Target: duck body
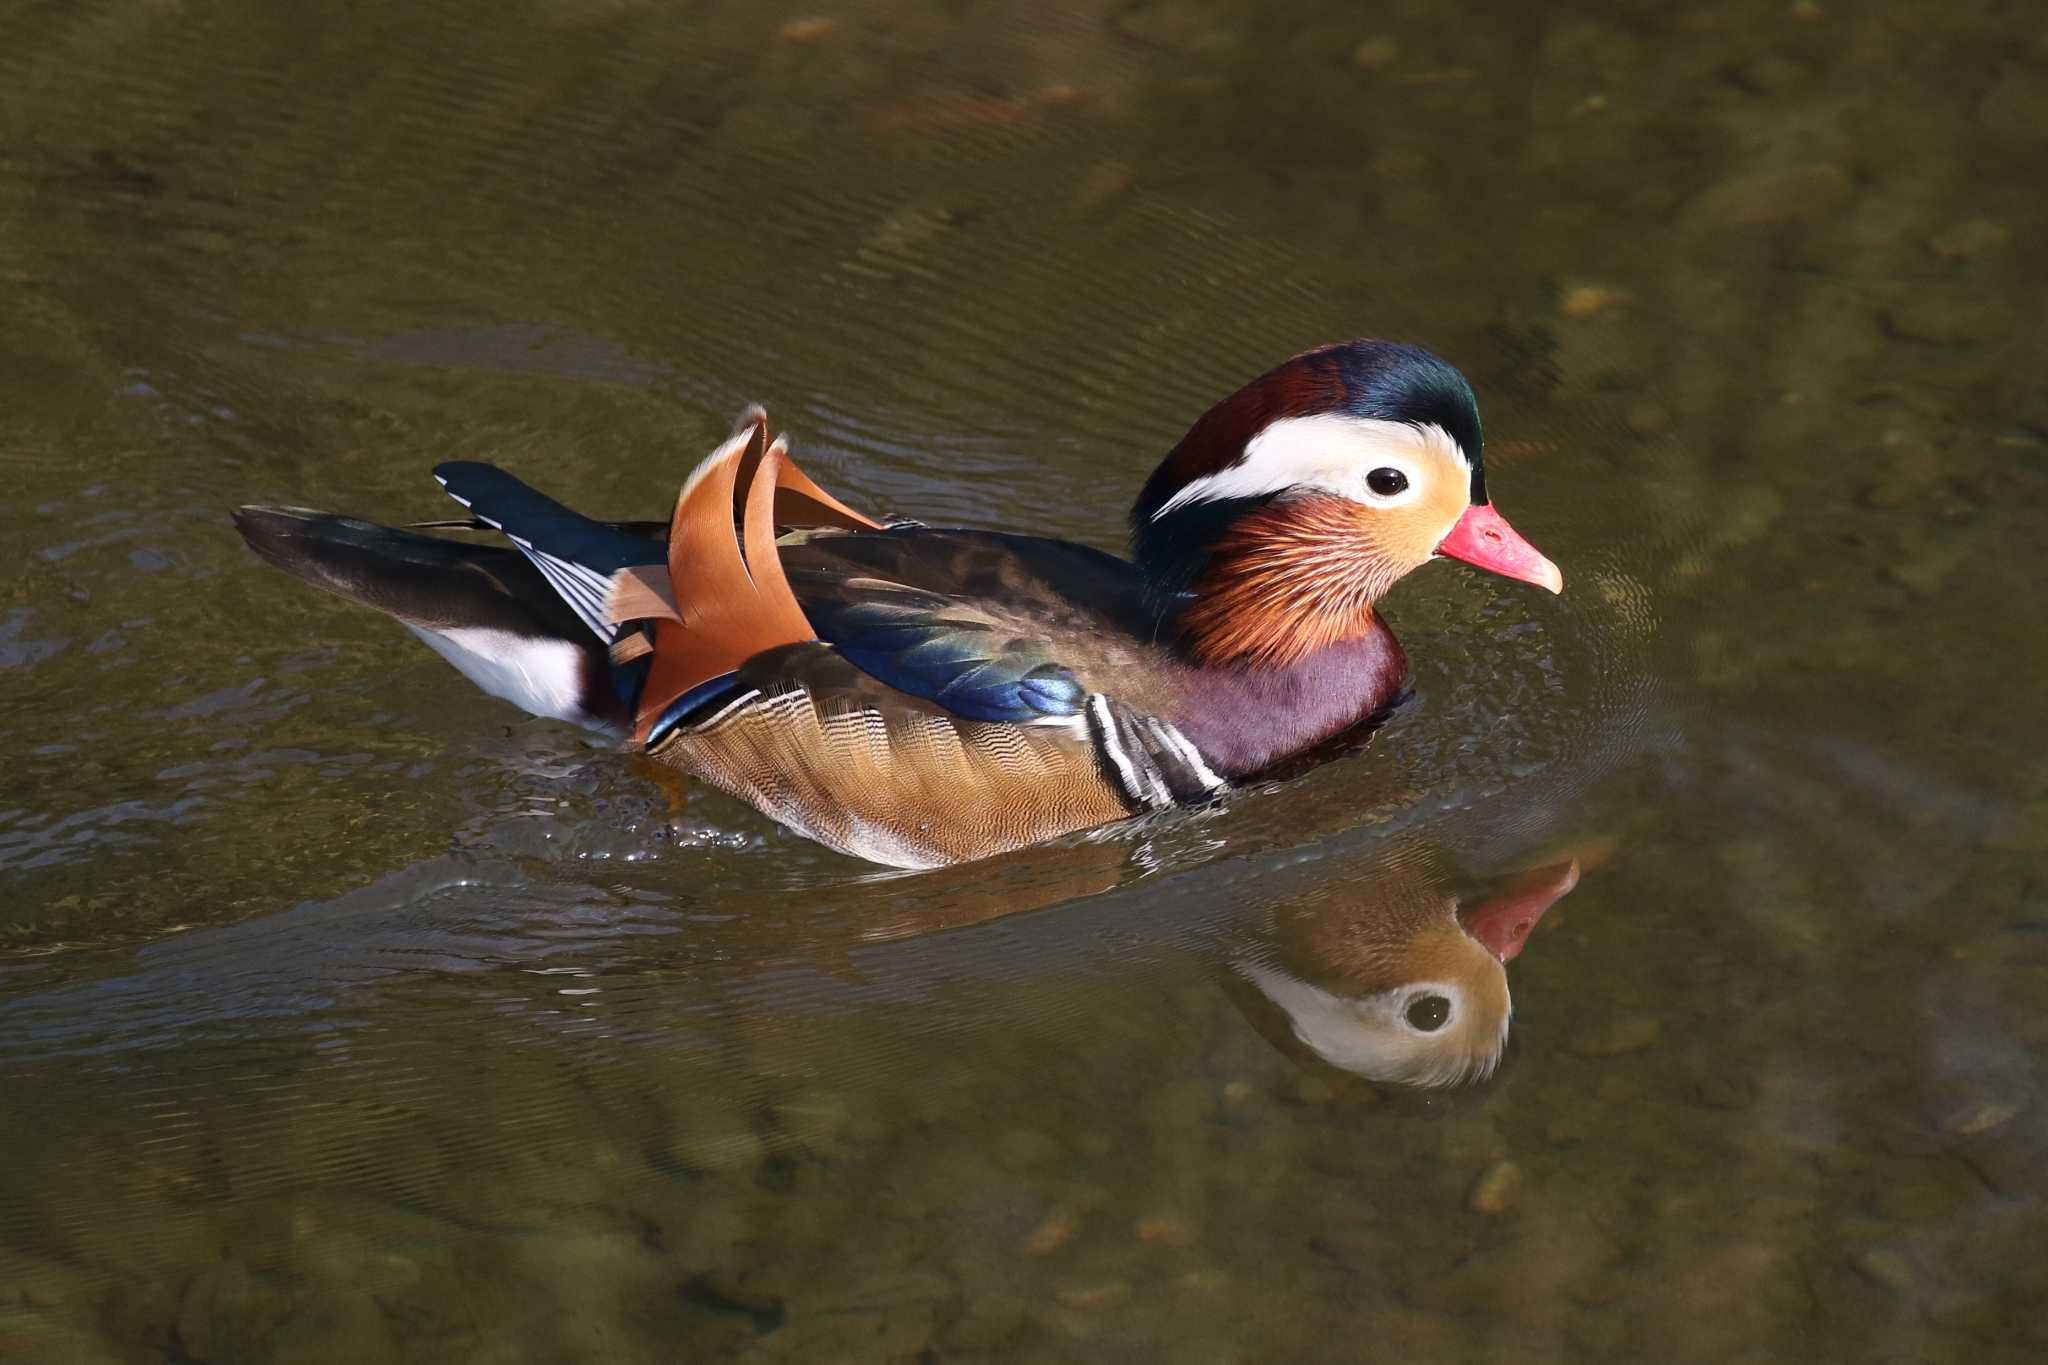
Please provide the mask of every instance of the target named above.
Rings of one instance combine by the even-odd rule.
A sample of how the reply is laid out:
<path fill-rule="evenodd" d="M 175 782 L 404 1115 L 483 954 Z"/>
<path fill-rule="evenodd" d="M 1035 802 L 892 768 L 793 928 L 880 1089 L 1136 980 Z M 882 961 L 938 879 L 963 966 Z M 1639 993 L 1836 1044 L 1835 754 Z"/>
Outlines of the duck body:
<path fill-rule="evenodd" d="M 395 616 L 488 691 L 536 713 L 605 730 L 839 851 L 894 866 L 925 867 L 972 859 L 1165 808 L 1214 800 L 1237 783 L 1373 719 L 1397 696 L 1406 668 L 1400 647 L 1371 606 L 1391 582 L 1433 554 L 1446 553 L 1555 588 L 1556 572 L 1485 505 L 1470 392 L 1444 363 L 1411 348 L 1361 341 L 1305 353 L 1210 410 L 1154 474 L 1133 511 L 1135 558 L 1037 536 L 877 522 L 834 498 L 799 472 L 758 408 L 691 474 L 667 522 L 604 523 L 576 514 L 490 464 L 446 463 L 434 474 L 475 519 L 461 526 L 502 531 L 510 549 L 292 508 L 243 507 L 237 525 L 260 555 L 317 585 Z"/>
<path fill-rule="evenodd" d="M 1405 665 L 1385 625 L 1282 668 L 1198 667 L 1161 638 L 1143 574 L 1130 563 L 1075 544 L 999 533 L 922 527 L 816 535 L 779 547 L 782 566 L 816 640 L 765 652 L 744 663 L 726 687 L 689 705 L 677 724 L 649 736 L 648 753 L 709 781 L 813 839 L 876 862 L 916 866 L 974 858 L 1171 806 L 1206 801 L 1286 755 L 1362 723 L 1382 710 L 1400 685 Z"/>

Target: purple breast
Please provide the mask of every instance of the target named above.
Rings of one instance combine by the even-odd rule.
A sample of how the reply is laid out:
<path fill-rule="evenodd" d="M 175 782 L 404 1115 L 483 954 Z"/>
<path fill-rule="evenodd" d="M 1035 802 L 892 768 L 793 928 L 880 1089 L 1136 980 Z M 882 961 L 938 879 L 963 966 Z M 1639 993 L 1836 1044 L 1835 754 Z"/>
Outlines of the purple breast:
<path fill-rule="evenodd" d="M 1289 666 L 1263 669 L 1240 665 L 1186 669 L 1180 678 L 1180 704 L 1170 719 L 1197 745 L 1210 765 L 1229 778 L 1247 777 L 1351 728 L 1389 704 L 1406 674 L 1405 655 L 1391 631 L 1375 617 L 1370 632 L 1326 647 Z"/>

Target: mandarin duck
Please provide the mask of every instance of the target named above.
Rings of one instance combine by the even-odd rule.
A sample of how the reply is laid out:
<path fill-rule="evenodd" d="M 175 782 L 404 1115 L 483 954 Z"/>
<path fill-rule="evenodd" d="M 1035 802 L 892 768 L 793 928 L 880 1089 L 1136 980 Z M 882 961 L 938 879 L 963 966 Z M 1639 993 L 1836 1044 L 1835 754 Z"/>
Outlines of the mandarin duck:
<path fill-rule="evenodd" d="M 1467 910 L 1428 872 L 1390 864 L 1371 880 L 1350 879 L 1304 903 L 1274 910 L 1260 933 L 1258 951 L 1231 962 L 1225 982 L 1235 1002 L 1264 1037 L 1298 1061 L 1307 1056 L 1372 1081 L 1441 1088 L 1482 1080 L 1493 1073 L 1505 1049 L 1513 1007 L 1505 973 L 1546 911 L 1578 885 L 1582 865 L 1576 858 L 1522 872 Z"/>
<path fill-rule="evenodd" d="M 688 476 L 668 521 L 608 523 L 577 514 L 488 463 L 447 462 L 433 474 L 471 517 L 401 529 L 293 507 L 243 506 L 236 524 L 257 554 L 314 585 L 393 615 L 486 691 L 539 715 L 588 725 L 751 804 L 787 827 L 844 853 L 908 869 L 965 861 L 1181 804 L 1199 804 L 1380 716 L 1399 692 L 1407 664 L 1374 603 L 1410 570 L 1443 555 L 1558 592 L 1562 576 L 1490 506 L 1475 397 L 1456 368 L 1417 347 L 1365 339 L 1311 349 L 1260 376 L 1201 415 L 1145 483 L 1131 512 L 1132 558 L 1038 536 L 877 521 L 847 506 L 802 474 L 758 407 Z M 454 527 L 500 531 L 510 548 L 422 533 Z"/>

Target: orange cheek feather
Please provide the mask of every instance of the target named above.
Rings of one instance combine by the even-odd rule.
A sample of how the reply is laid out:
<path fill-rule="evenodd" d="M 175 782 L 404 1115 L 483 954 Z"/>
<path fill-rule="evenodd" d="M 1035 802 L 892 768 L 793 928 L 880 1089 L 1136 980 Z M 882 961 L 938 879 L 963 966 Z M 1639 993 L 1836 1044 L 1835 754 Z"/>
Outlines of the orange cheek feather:
<path fill-rule="evenodd" d="M 1196 589 L 1196 601 L 1184 618 L 1196 659 L 1206 665 L 1234 661 L 1269 667 L 1284 667 L 1336 642 L 1359 635 L 1371 626 L 1373 603 L 1405 573 L 1428 558 L 1435 545 L 1423 544 L 1419 554 L 1406 554 L 1408 536 L 1387 536 L 1406 520 L 1336 496 L 1311 496 L 1283 500 L 1248 515 L 1220 540 Z"/>

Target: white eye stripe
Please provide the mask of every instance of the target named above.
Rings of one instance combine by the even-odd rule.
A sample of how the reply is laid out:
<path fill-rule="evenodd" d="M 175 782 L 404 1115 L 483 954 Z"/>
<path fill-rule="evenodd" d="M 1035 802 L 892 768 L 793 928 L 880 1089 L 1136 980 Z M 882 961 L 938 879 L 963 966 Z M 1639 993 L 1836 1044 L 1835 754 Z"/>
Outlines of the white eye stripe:
<path fill-rule="evenodd" d="M 1395 506 L 1415 495 L 1424 482 L 1419 475 L 1426 450 L 1446 455 L 1469 474 L 1469 459 L 1444 429 L 1434 423 L 1419 425 L 1326 413 L 1275 421 L 1248 442 L 1242 458 L 1230 467 L 1190 482 L 1152 514 L 1155 520 L 1179 508 L 1199 502 L 1265 496 L 1300 487 L 1318 488 L 1374 506 Z M 1409 489 L 1389 497 L 1371 493 L 1364 482 L 1370 470 L 1383 467 L 1399 468 L 1408 479 Z"/>

